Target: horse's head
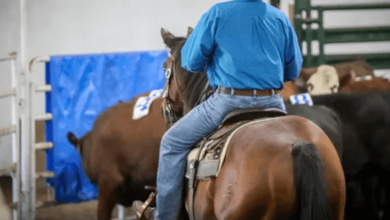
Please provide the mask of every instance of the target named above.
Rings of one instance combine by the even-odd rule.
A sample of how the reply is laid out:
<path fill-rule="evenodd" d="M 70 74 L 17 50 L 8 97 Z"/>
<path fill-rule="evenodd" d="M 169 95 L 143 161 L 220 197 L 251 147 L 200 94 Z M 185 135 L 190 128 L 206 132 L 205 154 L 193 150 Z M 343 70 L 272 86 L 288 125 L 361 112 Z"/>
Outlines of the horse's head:
<path fill-rule="evenodd" d="M 167 123 L 172 124 L 199 103 L 204 89 L 208 84 L 207 78 L 206 74 L 196 74 L 188 72 L 181 67 L 181 50 L 190 34 L 191 34 L 193 29 L 189 27 L 186 37 L 177 37 L 164 29 L 161 29 L 161 34 L 165 44 L 170 50 L 169 56 L 167 60 L 164 64 L 166 83 L 164 89 L 164 95 L 165 99 L 162 105 L 162 109 L 164 117 Z"/>

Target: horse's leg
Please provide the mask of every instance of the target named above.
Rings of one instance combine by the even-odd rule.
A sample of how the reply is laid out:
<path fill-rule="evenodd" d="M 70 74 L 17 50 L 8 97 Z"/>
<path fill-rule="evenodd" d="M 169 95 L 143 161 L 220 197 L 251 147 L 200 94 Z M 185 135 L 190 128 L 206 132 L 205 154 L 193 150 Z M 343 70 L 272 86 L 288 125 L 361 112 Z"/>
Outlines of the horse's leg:
<path fill-rule="evenodd" d="M 382 174 L 382 178 L 381 185 L 384 187 L 385 191 L 385 199 L 383 207 L 383 215 L 382 219 L 385 220 L 390 220 L 390 174 L 386 172 L 383 172 Z"/>
<path fill-rule="evenodd" d="M 375 187 L 376 189 L 378 183 L 377 182 L 375 178 L 376 174 L 375 175 L 375 170 L 373 170 L 368 167 L 365 171 L 365 172 L 361 177 L 361 188 L 364 199 L 364 207 L 358 212 L 361 212 L 359 217 L 363 219 L 378 220 L 380 219 L 378 209 L 378 205 L 375 196 Z"/>
<path fill-rule="evenodd" d="M 99 182 L 99 188 L 98 209 L 98 220 L 110 220 L 111 218 L 112 212 L 117 202 L 117 189 L 118 185 L 116 181 L 113 179 L 105 178 L 100 181 Z"/>

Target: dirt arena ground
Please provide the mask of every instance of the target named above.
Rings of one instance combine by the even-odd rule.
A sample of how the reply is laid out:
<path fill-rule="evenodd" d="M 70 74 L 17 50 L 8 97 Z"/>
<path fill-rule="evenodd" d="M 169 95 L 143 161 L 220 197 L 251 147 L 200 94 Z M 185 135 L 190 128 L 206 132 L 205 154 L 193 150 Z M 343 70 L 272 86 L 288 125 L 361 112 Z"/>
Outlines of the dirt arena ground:
<path fill-rule="evenodd" d="M 93 201 L 73 204 L 61 204 L 44 207 L 37 209 L 36 214 L 36 220 L 94 220 L 98 218 L 96 218 L 97 204 L 97 200 Z M 0 180 L 0 185 L 6 198 L 8 204 L 10 204 L 12 199 L 12 185 L 11 178 L 7 177 L 2 177 Z M 47 201 L 48 195 L 46 189 L 40 187 L 37 191 L 37 201 Z M 133 210 L 130 207 L 126 209 L 126 213 L 127 219 L 135 219 L 130 216 L 134 216 Z M 116 207 L 113 213 L 113 218 L 117 218 L 117 209 Z"/>

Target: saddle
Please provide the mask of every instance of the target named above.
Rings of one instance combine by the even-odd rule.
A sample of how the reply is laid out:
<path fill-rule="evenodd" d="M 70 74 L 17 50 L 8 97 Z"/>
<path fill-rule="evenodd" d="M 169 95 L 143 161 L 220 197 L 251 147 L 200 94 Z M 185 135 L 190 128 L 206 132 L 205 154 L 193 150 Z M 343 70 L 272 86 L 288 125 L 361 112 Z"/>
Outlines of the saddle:
<path fill-rule="evenodd" d="M 227 148 L 228 143 L 228 138 L 237 130 L 248 123 L 254 120 L 259 121 L 275 117 L 287 115 L 278 109 L 252 108 L 247 109 L 242 109 L 231 112 L 226 116 L 217 130 L 197 143 L 194 148 L 187 157 L 187 168 L 185 177 L 191 181 L 191 179 L 202 180 L 216 177 L 222 165 Z M 196 176 L 190 175 L 196 173 Z"/>
<path fill-rule="evenodd" d="M 187 158 L 187 166 L 185 176 L 187 178 L 190 198 L 188 206 L 186 206 L 190 219 L 194 219 L 193 206 L 196 184 L 196 182 L 217 177 L 220 170 L 223 164 L 224 160 L 230 140 L 234 133 L 243 127 L 249 124 L 271 119 L 273 118 L 288 115 L 284 112 L 275 108 L 248 108 L 234 111 L 228 114 L 223 120 L 218 129 L 202 140 L 195 144 Z M 141 219 L 143 214 L 147 207 L 156 194 L 151 194 L 151 195 L 144 205 L 142 209 L 137 212 L 137 216 Z"/>

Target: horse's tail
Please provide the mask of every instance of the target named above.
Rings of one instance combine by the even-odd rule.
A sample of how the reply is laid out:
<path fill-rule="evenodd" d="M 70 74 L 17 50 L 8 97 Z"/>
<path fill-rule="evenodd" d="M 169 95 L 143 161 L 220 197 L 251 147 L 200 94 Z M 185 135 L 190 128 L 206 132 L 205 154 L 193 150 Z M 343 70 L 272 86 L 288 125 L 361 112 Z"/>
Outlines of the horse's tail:
<path fill-rule="evenodd" d="M 79 139 L 75 136 L 73 132 L 68 132 L 67 134 L 67 138 L 70 143 L 76 147 L 78 147 L 78 145 L 80 141 L 80 139 Z"/>
<path fill-rule="evenodd" d="M 294 182 L 296 190 L 296 201 L 294 213 L 291 220 L 331 220 L 332 214 L 330 205 L 327 194 L 326 183 L 322 161 L 316 148 L 313 143 L 299 143 L 294 145 L 292 152 L 294 160 Z"/>

